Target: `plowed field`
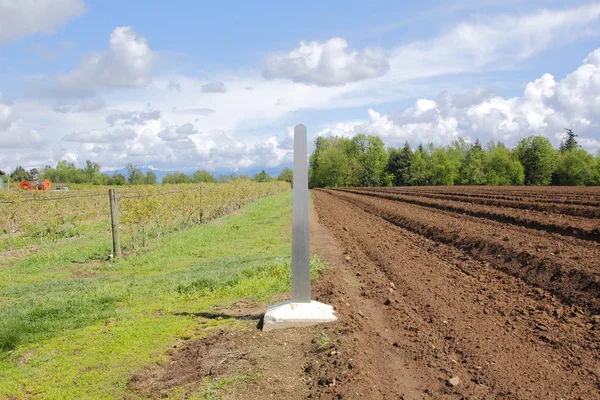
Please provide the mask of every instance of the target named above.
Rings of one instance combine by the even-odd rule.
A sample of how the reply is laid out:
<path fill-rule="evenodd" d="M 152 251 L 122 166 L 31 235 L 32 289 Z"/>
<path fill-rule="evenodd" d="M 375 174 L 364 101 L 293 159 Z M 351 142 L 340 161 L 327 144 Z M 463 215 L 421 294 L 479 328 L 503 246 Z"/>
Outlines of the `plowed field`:
<path fill-rule="evenodd" d="M 600 193 L 598 188 L 522 188 L 430 187 L 424 188 L 372 188 L 313 190 L 313 197 L 319 223 L 335 237 L 343 254 L 344 267 L 323 298 L 337 306 L 351 353 L 364 374 L 362 384 L 343 379 L 335 364 L 321 372 L 338 377 L 337 386 L 330 385 L 315 397 L 340 396 L 347 398 L 361 394 L 369 398 L 600 399 Z"/>

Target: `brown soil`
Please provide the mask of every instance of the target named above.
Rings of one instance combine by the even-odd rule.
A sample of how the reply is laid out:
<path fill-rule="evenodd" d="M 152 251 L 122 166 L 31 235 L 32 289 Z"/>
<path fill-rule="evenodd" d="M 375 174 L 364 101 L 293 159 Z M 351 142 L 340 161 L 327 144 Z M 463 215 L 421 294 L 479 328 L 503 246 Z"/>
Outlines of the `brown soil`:
<path fill-rule="evenodd" d="M 543 211 L 505 207 L 496 207 L 474 204 L 467 198 L 459 200 L 440 200 L 426 196 L 420 197 L 407 196 L 390 191 L 371 190 L 357 190 L 347 189 L 343 191 L 359 194 L 367 194 L 371 196 L 414 204 L 446 211 L 484 218 L 506 223 L 567 235 L 587 240 L 600 241 L 600 221 L 596 218 L 589 218 L 559 214 L 553 214 Z"/>
<path fill-rule="evenodd" d="M 600 399 L 600 317 L 591 314 L 598 311 L 598 266 L 600 251 L 597 243 L 430 208 L 338 191 L 313 191 L 313 203 L 318 216 L 311 215 L 311 239 L 313 252 L 319 252 L 333 267 L 314 282 L 313 298 L 334 305 L 340 321 L 336 324 L 263 333 L 256 328 L 265 306 L 249 302 L 233 305 L 198 317 L 200 331 L 211 319 L 230 318 L 236 327 L 214 331 L 207 338 L 177 343 L 168 361 L 148 368 L 133 376 L 129 384 L 132 396 L 162 397 L 178 387 L 188 392 L 226 377 L 246 377 L 222 388 L 224 398 L 333 399 Z M 453 386 L 448 380 L 456 376 L 460 382 Z"/>
<path fill-rule="evenodd" d="M 467 192 L 460 192 L 456 191 L 450 192 L 427 190 L 410 190 L 395 188 L 380 188 L 376 189 L 368 188 L 363 189 L 364 190 L 372 191 L 374 190 L 386 193 L 400 193 L 409 196 L 428 197 L 426 198 L 460 201 L 467 201 L 471 203 L 479 204 L 497 207 L 506 207 L 527 210 L 536 210 L 542 212 L 576 216 L 590 218 L 600 218 L 600 212 L 599 203 L 595 201 L 590 202 L 584 201 L 564 201 L 561 199 L 556 199 L 546 195 L 530 197 L 512 197 Z"/>
<path fill-rule="evenodd" d="M 328 191 L 339 198 L 351 203 L 368 212 L 377 215 L 391 223 L 443 243 L 451 244 L 467 253 L 487 262 L 494 267 L 519 277 L 531 284 L 551 291 L 567 302 L 583 305 L 596 313 L 600 312 L 600 247 L 597 243 L 518 226 L 514 226 L 498 222 L 395 201 L 389 202 L 366 194 L 360 195 L 339 191 Z"/>

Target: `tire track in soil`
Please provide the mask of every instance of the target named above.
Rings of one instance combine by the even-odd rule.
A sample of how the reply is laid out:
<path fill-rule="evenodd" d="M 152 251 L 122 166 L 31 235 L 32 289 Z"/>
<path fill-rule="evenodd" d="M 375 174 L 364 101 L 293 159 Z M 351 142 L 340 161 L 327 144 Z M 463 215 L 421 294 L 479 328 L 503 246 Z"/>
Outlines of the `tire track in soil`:
<path fill-rule="evenodd" d="M 447 399 L 470 398 L 548 399 L 571 398 L 591 399 L 600 397 L 600 326 L 593 324 L 580 308 L 563 304 L 547 291 L 529 286 L 521 280 L 493 268 L 487 263 L 476 260 L 452 246 L 438 243 L 396 226 L 348 201 L 323 191 L 312 191 L 320 224 L 327 227 L 338 241 L 345 257 L 337 263 L 335 274 L 328 274 L 321 284 L 320 297 L 337 307 L 341 326 L 326 328 L 336 339 L 340 351 L 349 351 L 359 362 L 351 378 L 336 387 L 318 386 L 312 389 L 312 397 L 353 398 L 362 390 L 366 398 L 424 398 Z M 320 373 L 341 374 L 346 367 L 338 368 L 336 363 L 325 363 L 318 369 Z M 448 387 L 445 380 L 456 375 L 462 381 L 455 387 Z"/>

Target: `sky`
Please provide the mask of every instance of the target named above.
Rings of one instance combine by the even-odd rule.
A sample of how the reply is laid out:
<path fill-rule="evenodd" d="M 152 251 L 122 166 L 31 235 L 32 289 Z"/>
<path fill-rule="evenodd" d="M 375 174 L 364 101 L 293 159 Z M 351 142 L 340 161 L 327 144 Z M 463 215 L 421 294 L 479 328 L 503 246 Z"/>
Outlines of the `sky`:
<path fill-rule="evenodd" d="M 600 152 L 600 2 L 578 1 L 486 0 L 399 2 L 395 1 L 233 1 L 205 2 L 178 0 L 167 2 L 95 0 L 0 0 L 0 169 L 9 171 L 20 165 L 28 169 L 55 165 L 61 158 L 82 166 L 91 159 L 108 171 L 130 164 L 164 170 L 274 168 L 291 162 L 293 126 L 302 122 L 308 129 L 310 144 L 320 135 L 378 134 L 388 146 L 427 143 L 444 146 L 459 137 L 484 143 L 494 140 L 513 146 L 523 137 L 542 134 L 558 146 L 566 128 L 572 128 L 586 151 Z"/>

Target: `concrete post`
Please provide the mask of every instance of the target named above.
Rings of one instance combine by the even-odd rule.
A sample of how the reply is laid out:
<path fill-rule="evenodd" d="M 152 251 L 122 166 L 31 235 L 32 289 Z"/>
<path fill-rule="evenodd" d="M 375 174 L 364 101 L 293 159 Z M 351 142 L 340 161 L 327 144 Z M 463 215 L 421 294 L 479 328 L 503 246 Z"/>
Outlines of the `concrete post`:
<path fill-rule="evenodd" d="M 307 156 L 307 130 L 304 125 L 300 124 L 294 128 L 294 145 L 293 202 L 292 225 L 292 282 L 291 299 L 292 303 L 310 303 L 311 299 L 310 274 L 309 222 L 308 221 L 308 179 Z"/>
<path fill-rule="evenodd" d="M 268 307 L 263 320 L 263 331 L 283 328 L 308 326 L 317 324 L 338 321 L 332 306 L 311 300 L 309 231 L 307 147 L 307 130 L 304 125 L 300 124 L 294 128 L 294 170 L 293 193 L 292 232 L 292 278 L 291 301 L 275 304 Z"/>

